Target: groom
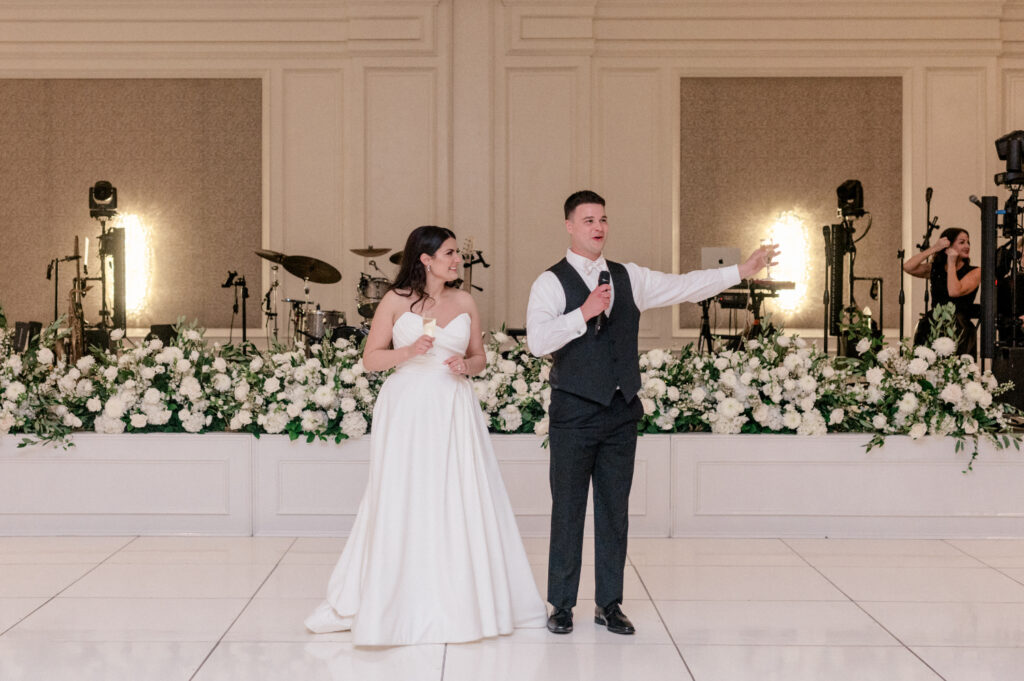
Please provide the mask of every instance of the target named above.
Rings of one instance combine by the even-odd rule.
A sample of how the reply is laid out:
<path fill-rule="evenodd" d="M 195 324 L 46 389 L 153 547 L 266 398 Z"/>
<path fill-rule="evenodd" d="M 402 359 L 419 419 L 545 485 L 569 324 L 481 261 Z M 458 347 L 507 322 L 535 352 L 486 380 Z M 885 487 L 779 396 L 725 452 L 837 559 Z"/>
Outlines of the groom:
<path fill-rule="evenodd" d="M 553 607 L 546 626 L 552 633 L 567 634 L 573 630 L 572 608 L 576 605 L 588 491 L 593 480 L 596 588 L 595 622 L 618 634 L 633 634 L 636 630 L 621 608 L 628 528 L 628 501 L 633 475 L 638 422 L 644 412 L 637 394 L 641 387 L 637 341 L 640 312 L 650 308 L 703 300 L 759 272 L 775 253 L 768 248 L 757 249 L 743 265 L 676 275 L 652 271 L 632 263 L 624 264 L 607 261 L 601 256 L 609 230 L 604 198 L 586 189 L 570 195 L 563 206 L 569 245 L 565 258 L 540 275 L 532 285 L 527 312 L 527 338 L 530 351 L 537 356 L 552 354 L 550 420 L 550 479 L 552 507 L 547 599 Z"/>

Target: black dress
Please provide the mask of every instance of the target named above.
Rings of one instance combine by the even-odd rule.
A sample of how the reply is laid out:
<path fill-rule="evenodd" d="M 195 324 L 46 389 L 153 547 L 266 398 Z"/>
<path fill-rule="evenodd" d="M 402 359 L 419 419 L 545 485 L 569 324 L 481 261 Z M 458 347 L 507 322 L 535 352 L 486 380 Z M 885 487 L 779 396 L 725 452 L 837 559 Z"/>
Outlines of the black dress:
<path fill-rule="evenodd" d="M 974 302 L 978 291 L 977 287 L 969 293 L 955 297 L 949 295 L 946 268 L 944 263 L 933 263 L 930 278 L 933 307 L 946 304 L 952 302 L 956 309 L 956 319 L 959 336 L 957 350 L 957 354 L 969 354 L 977 358 L 977 341 L 976 326 L 972 320 L 978 318 L 980 311 L 978 305 Z M 970 272 L 977 268 L 965 262 L 957 271 L 956 275 L 958 279 L 962 279 Z M 922 343 L 928 340 L 926 331 Z M 915 344 L 919 340 L 915 335 Z"/>

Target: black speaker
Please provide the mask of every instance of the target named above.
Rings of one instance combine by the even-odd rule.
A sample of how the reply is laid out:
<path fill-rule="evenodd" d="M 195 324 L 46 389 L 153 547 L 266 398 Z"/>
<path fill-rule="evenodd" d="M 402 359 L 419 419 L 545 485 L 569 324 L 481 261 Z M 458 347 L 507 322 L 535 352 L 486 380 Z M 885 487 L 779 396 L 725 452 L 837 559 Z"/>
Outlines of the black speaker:
<path fill-rule="evenodd" d="M 14 350 L 17 352 L 23 352 L 28 348 L 31 338 L 38 338 L 41 334 L 42 328 L 42 324 L 38 322 L 15 322 Z"/>
<path fill-rule="evenodd" d="M 1013 381 L 1014 387 L 996 399 L 1009 404 L 1024 412 L 1024 347 L 996 346 L 992 364 L 992 373 L 1000 383 L 1007 381 Z"/>
<path fill-rule="evenodd" d="M 146 340 L 157 338 L 161 340 L 164 346 L 168 346 L 176 339 L 177 335 L 173 325 L 169 324 L 152 324 L 148 335 L 146 336 Z"/>
<path fill-rule="evenodd" d="M 85 343 L 85 347 L 90 350 L 95 347 L 105 350 L 109 349 L 109 334 L 105 329 L 93 328 L 86 328 L 84 331 Z"/>

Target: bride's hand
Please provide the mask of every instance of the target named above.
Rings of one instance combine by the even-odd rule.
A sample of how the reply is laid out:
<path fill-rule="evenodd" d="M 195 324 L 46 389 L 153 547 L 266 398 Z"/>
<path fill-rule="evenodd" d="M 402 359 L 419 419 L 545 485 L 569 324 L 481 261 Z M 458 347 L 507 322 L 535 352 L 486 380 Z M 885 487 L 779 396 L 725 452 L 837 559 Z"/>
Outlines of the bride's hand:
<path fill-rule="evenodd" d="M 427 353 L 432 348 L 434 341 L 433 337 L 424 334 L 417 339 L 414 343 L 409 346 L 412 350 L 413 356 L 421 355 Z"/>
<path fill-rule="evenodd" d="M 454 355 L 443 362 L 451 369 L 451 371 L 456 374 L 467 374 L 467 368 L 464 356 Z"/>

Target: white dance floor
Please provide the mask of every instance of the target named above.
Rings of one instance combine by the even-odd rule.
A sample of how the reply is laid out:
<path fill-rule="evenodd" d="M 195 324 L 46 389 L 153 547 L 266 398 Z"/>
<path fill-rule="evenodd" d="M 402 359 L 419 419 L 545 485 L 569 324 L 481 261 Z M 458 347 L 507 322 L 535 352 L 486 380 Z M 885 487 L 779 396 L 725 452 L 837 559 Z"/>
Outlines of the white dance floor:
<path fill-rule="evenodd" d="M 559 637 L 542 630 L 518 630 L 514 635 L 470 644 L 371 649 L 352 647 L 347 634 L 313 636 L 304 630 L 301 620 L 318 602 L 345 539 L 266 537 L 0 537 L 0 680 L 50 681 L 387 680 L 451 681 L 609 679 L 724 681 L 918 681 L 1006 681 L 1019 678 L 1024 664 L 1024 540 L 923 540 L 667 538 L 631 540 L 623 608 L 639 629 L 636 637 L 617 636 L 592 623 L 593 547 L 588 539 L 575 633 Z M 526 547 L 543 594 L 547 547 L 544 538 L 526 538 Z"/>

